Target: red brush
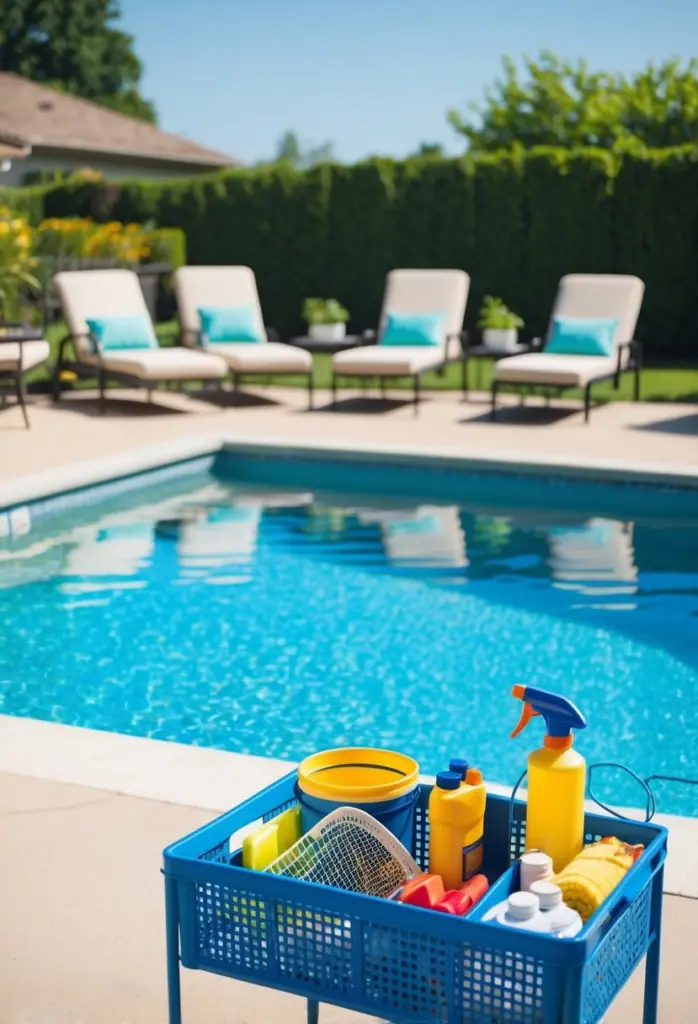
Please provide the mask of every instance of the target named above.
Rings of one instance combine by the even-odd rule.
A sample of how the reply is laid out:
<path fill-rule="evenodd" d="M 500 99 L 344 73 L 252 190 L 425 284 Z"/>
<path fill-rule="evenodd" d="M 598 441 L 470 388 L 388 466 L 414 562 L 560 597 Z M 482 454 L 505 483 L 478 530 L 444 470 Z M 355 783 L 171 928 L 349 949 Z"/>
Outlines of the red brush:
<path fill-rule="evenodd" d="M 443 882 L 440 876 L 435 874 L 420 874 L 405 884 L 398 898 L 400 902 L 427 909 L 434 909 L 439 901 L 443 899 L 445 894 Z"/>
<path fill-rule="evenodd" d="M 442 878 L 435 874 L 421 874 L 406 883 L 398 897 L 399 901 L 409 905 L 435 910 L 448 914 L 460 916 L 468 912 L 488 890 L 487 878 L 481 874 L 473 876 L 461 889 L 445 892 Z"/>
<path fill-rule="evenodd" d="M 487 878 L 482 873 L 472 877 L 461 889 L 448 891 L 440 901 L 433 908 L 443 913 L 460 916 L 468 912 L 482 897 L 487 892 L 488 886 Z"/>

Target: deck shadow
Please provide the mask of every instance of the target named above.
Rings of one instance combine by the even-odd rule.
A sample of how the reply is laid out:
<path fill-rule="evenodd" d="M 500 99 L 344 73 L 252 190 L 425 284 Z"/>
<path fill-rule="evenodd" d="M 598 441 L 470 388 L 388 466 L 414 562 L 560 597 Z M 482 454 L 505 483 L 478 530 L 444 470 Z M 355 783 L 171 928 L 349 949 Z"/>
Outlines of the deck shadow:
<path fill-rule="evenodd" d="M 695 413 L 690 414 L 633 426 L 631 429 L 646 432 L 657 432 L 667 434 L 698 436 L 698 409 Z"/>
<path fill-rule="evenodd" d="M 533 406 L 517 405 L 515 406 L 503 406 L 497 409 L 496 420 L 492 420 L 490 410 L 474 416 L 463 417 L 458 420 L 458 424 L 490 424 L 495 427 L 499 425 L 538 426 L 552 425 L 562 421 L 576 417 L 582 420 L 583 409 L 554 406 Z M 593 408 L 590 416 L 594 415 Z"/>
<path fill-rule="evenodd" d="M 262 408 L 279 407 L 283 404 L 277 400 L 258 393 L 240 389 L 235 393 L 230 390 L 192 391 L 187 392 L 188 397 L 213 405 L 222 409 L 247 408 Z"/>
<path fill-rule="evenodd" d="M 311 410 L 307 409 L 298 411 L 310 412 L 330 412 L 344 414 L 383 414 L 414 405 L 411 399 L 400 399 L 356 396 L 344 399 L 340 399 L 335 402 L 330 401 L 321 405 L 317 405 Z"/>
<path fill-rule="evenodd" d="M 64 393 L 59 400 L 53 407 L 58 410 L 62 408 L 81 413 L 90 418 L 98 418 L 104 416 L 137 417 L 148 418 L 163 416 L 187 414 L 188 410 L 159 403 L 156 396 L 152 402 L 127 398 L 107 397 L 105 409 L 101 410 L 98 396 L 86 398 L 72 398 Z"/>

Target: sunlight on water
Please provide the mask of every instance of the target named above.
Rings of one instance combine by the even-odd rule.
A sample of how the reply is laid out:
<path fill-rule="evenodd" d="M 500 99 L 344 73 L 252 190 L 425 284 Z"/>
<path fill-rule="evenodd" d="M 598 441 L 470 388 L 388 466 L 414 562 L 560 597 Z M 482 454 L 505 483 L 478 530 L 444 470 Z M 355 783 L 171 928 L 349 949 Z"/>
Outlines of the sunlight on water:
<path fill-rule="evenodd" d="M 633 519 L 560 508 L 508 508 L 506 479 L 498 503 L 443 504 L 237 484 L 202 473 L 174 484 L 142 487 L 135 495 L 89 504 L 6 532 L 0 543 L 0 710 L 5 713 L 290 759 L 339 743 L 391 745 L 417 756 L 425 771 L 436 771 L 458 753 L 478 762 L 490 781 L 513 783 L 541 732 L 534 727 L 518 742 L 507 739 L 519 712 L 509 694 L 512 683 L 527 682 L 567 693 L 586 713 L 591 725 L 578 744 L 589 760 L 621 760 L 639 772 L 698 777 L 698 543 L 695 519 L 640 516 Z M 698 814 L 698 796 L 687 788 L 667 786 L 660 791 L 662 810 Z M 641 798 L 630 782 L 619 778 L 607 790 L 617 802 L 638 803 Z"/>

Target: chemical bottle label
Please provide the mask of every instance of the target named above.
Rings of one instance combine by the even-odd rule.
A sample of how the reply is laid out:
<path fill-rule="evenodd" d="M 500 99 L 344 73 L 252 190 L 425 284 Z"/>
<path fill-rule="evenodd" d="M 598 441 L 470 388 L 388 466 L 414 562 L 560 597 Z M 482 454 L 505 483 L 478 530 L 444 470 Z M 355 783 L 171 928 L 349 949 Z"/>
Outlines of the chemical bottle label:
<path fill-rule="evenodd" d="M 463 881 L 466 881 L 479 872 L 481 868 L 483 857 L 483 838 L 480 839 L 462 849 L 462 875 Z"/>

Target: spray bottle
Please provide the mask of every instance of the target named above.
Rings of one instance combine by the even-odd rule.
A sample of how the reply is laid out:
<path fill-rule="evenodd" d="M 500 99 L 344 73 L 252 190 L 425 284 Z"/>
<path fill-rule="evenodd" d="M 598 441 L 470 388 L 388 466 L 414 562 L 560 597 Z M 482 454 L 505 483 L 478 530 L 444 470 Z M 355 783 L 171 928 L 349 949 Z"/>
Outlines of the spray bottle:
<path fill-rule="evenodd" d="M 552 857 L 554 872 L 560 871 L 582 850 L 584 838 L 584 810 L 586 775 L 586 762 L 580 754 L 572 749 L 573 739 L 571 729 L 586 729 L 587 722 L 577 708 L 566 697 L 532 687 L 518 685 L 513 688 L 513 695 L 525 703 L 519 723 L 511 736 L 516 737 L 533 717 L 540 715 L 546 720 L 546 733 L 543 747 L 531 753 L 528 759 L 528 797 L 526 823 L 526 849 L 540 850 Z"/>

